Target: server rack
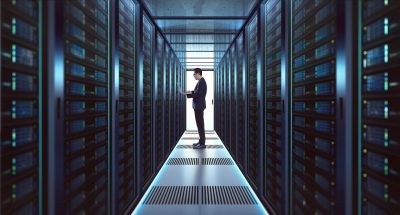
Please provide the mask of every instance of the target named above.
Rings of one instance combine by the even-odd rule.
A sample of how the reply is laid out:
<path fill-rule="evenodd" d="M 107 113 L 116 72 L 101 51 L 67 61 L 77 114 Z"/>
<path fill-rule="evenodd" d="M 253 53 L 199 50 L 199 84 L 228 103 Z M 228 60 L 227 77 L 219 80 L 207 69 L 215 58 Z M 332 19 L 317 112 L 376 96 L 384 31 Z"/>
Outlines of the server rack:
<path fill-rule="evenodd" d="M 226 58 L 223 58 L 222 62 L 221 60 L 221 98 L 222 102 L 221 117 L 222 122 L 221 124 L 222 128 L 221 135 L 222 133 L 222 137 L 221 139 L 225 144 L 225 145 L 227 144 L 226 139 L 226 114 L 227 116 L 226 109 L 226 103 L 227 99 L 226 92 L 226 83 L 225 79 L 226 73 Z"/>
<path fill-rule="evenodd" d="M 115 180 L 117 181 L 116 189 L 118 190 L 116 195 L 118 199 L 116 208 L 118 214 L 123 213 L 138 196 L 137 157 L 137 115 L 137 85 L 138 81 L 137 66 L 137 39 L 138 5 L 131 0 L 118 0 L 118 9 L 119 13 L 118 20 L 119 25 L 118 27 L 119 79 L 119 94 L 117 102 L 118 112 L 118 149 L 116 162 L 118 165 L 113 166 L 116 170 L 118 176 Z"/>
<path fill-rule="evenodd" d="M 171 134 L 170 133 L 170 119 L 171 121 L 170 112 L 171 114 L 170 95 L 171 95 L 170 90 L 171 66 L 171 60 L 170 62 L 171 56 L 171 52 L 170 48 L 167 44 L 165 47 L 166 65 L 166 71 L 164 75 L 165 77 L 165 92 L 164 96 L 165 100 L 164 101 L 164 131 L 165 129 L 164 138 L 165 143 L 164 152 L 164 159 L 166 159 L 171 147 L 170 148 L 171 143 L 170 138 Z"/>
<path fill-rule="evenodd" d="M 398 164 L 400 160 L 400 151 L 399 147 L 400 137 L 396 132 L 400 131 L 399 104 L 398 99 L 400 95 L 399 81 L 400 77 L 398 73 L 400 66 L 400 51 L 399 44 L 400 32 L 399 19 L 400 1 L 390 1 L 364 0 L 359 2 L 359 55 L 359 110 L 359 150 L 358 201 L 358 212 L 364 214 L 397 214 L 400 208 L 399 196 L 400 188 L 398 183 L 400 170 Z"/>
<path fill-rule="evenodd" d="M 226 116 L 225 114 L 226 119 L 225 138 L 225 146 L 226 144 L 228 150 L 231 150 L 231 102 L 230 83 L 230 76 L 231 69 L 230 67 L 231 63 L 231 59 L 229 51 L 227 51 L 225 57 L 226 61 L 225 62 L 225 77 L 224 81 L 226 84 L 225 88 L 226 92 L 225 96 L 226 96 L 225 108 Z"/>
<path fill-rule="evenodd" d="M 246 123 L 245 98 L 246 100 L 245 91 L 245 84 L 246 78 L 245 74 L 244 53 L 244 36 L 241 32 L 235 43 L 236 48 L 237 52 L 237 59 L 236 57 L 237 65 L 237 91 L 238 101 L 237 105 L 238 111 L 238 126 L 237 130 L 238 136 L 238 147 L 237 151 L 238 155 L 237 157 L 239 168 L 244 169 L 245 168 L 246 152 L 246 134 L 245 136 Z"/>
<path fill-rule="evenodd" d="M 171 59 L 170 57 L 171 64 L 170 77 L 171 75 L 170 90 L 170 105 L 171 109 L 170 116 L 170 126 L 169 124 L 170 142 L 169 151 L 172 151 L 175 143 L 175 111 L 176 113 L 175 104 L 175 89 L 176 79 L 175 75 L 176 69 L 175 71 L 176 65 L 175 57 L 174 53 L 171 53 Z"/>
<path fill-rule="evenodd" d="M 178 128 L 179 130 L 179 121 L 178 123 L 179 115 L 179 95 L 178 88 L 177 86 L 180 81 L 179 71 L 180 67 L 180 64 L 178 59 L 175 54 L 174 58 L 175 64 L 174 74 L 175 78 L 174 87 L 174 111 L 175 109 L 174 116 L 174 146 L 177 142 L 179 137 Z"/>
<path fill-rule="evenodd" d="M 180 126 L 179 125 L 179 129 L 178 140 L 185 130 L 185 121 L 186 117 L 185 113 L 186 113 L 185 97 L 178 92 L 179 95 L 182 95 L 180 96 L 179 109 L 179 117 L 178 121 Z M 178 90 L 181 90 L 186 89 L 185 80 L 185 70 L 183 65 L 181 63 L 180 65 L 180 72 L 179 70 L 180 78 L 180 85 L 179 83 L 180 89 Z"/>
<path fill-rule="evenodd" d="M 153 122 L 155 126 L 154 130 L 155 160 L 155 165 L 158 169 L 163 162 L 164 157 L 163 154 L 164 148 L 163 150 L 164 145 L 163 136 L 163 127 L 162 129 L 163 121 L 163 84 L 164 62 L 164 39 L 159 31 L 157 34 L 157 54 L 156 52 L 157 58 L 156 63 L 157 67 L 155 80 L 156 82 L 154 85 L 156 94 L 155 95 L 155 121 Z"/>
<path fill-rule="evenodd" d="M 231 113 L 230 118 L 231 122 L 230 137 L 231 135 L 230 148 L 230 152 L 232 156 L 236 158 L 237 140 L 237 110 L 236 87 L 235 89 L 236 84 L 236 80 L 235 76 L 236 72 L 236 50 L 234 45 L 233 44 L 230 48 L 230 60 L 231 58 L 230 65 L 230 94 L 231 92 L 230 98 L 231 102 L 230 103 L 231 108 L 230 113 Z"/>
<path fill-rule="evenodd" d="M 285 203 L 284 192 L 285 188 L 284 177 L 285 177 L 284 158 L 285 149 L 283 139 L 283 126 L 281 102 L 281 69 L 282 37 L 281 28 L 282 24 L 281 19 L 281 8 L 285 6 L 284 1 L 276 0 L 270 0 L 265 3 L 263 10 L 264 18 L 264 57 L 264 83 L 263 87 L 264 97 L 264 144 L 263 157 L 264 163 L 263 180 L 264 188 L 263 195 L 273 208 L 276 213 L 280 214 L 284 214 Z"/>
<path fill-rule="evenodd" d="M 64 87 L 64 123 L 63 176 L 64 213 L 68 214 L 85 213 L 106 213 L 108 206 L 107 198 L 108 194 L 108 174 L 107 170 L 108 154 L 108 139 L 109 131 L 107 127 L 108 115 L 108 65 L 108 3 L 104 0 L 93 2 L 64 1 L 64 26 L 63 30 L 64 48 Z"/>
<path fill-rule="evenodd" d="M 336 11 L 337 1 L 300 1 L 293 1 L 292 10 L 292 18 L 291 22 L 293 31 L 292 42 L 292 103 L 292 115 L 293 123 L 292 132 L 293 182 L 292 186 L 293 192 L 293 209 L 296 214 L 308 214 L 313 213 L 336 214 L 336 199 L 337 191 L 335 183 L 338 179 L 336 165 L 338 156 L 336 154 L 337 132 L 336 105 L 336 33 Z"/>
<path fill-rule="evenodd" d="M 1 171 L 0 182 L 1 198 L 0 214 L 38 214 L 42 213 L 43 179 L 41 175 L 43 171 L 42 160 L 42 91 L 40 87 L 42 83 L 41 38 L 42 29 L 41 18 L 41 12 L 42 4 L 38 1 L 23 2 L 19 1 L 4 1 L 0 3 L 2 24 L 1 29 L 1 79 L 1 143 L 0 147 L 1 153 L 0 167 Z"/>
<path fill-rule="evenodd" d="M 185 126 L 186 114 L 186 104 L 185 102 L 186 100 L 184 96 L 181 96 L 180 99 L 179 109 L 180 117 L 178 121 L 180 122 L 179 134 L 178 138 L 186 130 Z M 181 90 L 186 89 L 185 85 L 186 87 L 185 80 L 186 82 L 185 70 L 184 66 L 181 64 L 180 74 L 181 78 L 180 85 Z"/>
<path fill-rule="evenodd" d="M 248 123 L 247 132 L 247 154 L 248 154 L 246 166 L 247 166 L 246 171 L 249 177 L 250 181 L 253 185 L 255 189 L 258 189 L 260 182 L 260 156 L 261 158 L 260 150 L 261 142 L 260 129 L 261 116 L 259 95 L 260 77 L 259 78 L 260 72 L 258 67 L 259 63 L 258 61 L 259 49 L 259 28 L 258 13 L 256 13 L 250 20 L 245 29 L 246 37 L 246 70 L 247 78 L 246 82 L 247 92 L 247 125 Z"/>
<path fill-rule="evenodd" d="M 214 130 L 218 133 L 220 134 L 220 126 L 219 119 L 220 121 L 219 112 L 219 104 L 220 106 L 219 97 L 220 97 L 219 92 L 220 91 L 219 88 L 219 66 L 218 66 L 213 69 L 215 69 L 214 78 L 215 79 L 214 86 L 214 114 Z"/>
<path fill-rule="evenodd" d="M 146 14 L 143 14 L 142 19 L 142 53 L 143 61 L 142 70 L 143 97 L 141 102 L 143 115 L 141 119 L 143 120 L 142 134 L 141 151 L 141 160 L 143 184 L 145 188 L 154 173 L 154 154 L 153 141 L 152 139 L 153 135 L 152 131 L 153 121 L 153 95 L 154 97 L 153 88 L 154 58 L 154 51 L 155 31 L 153 23 L 149 19 Z"/>

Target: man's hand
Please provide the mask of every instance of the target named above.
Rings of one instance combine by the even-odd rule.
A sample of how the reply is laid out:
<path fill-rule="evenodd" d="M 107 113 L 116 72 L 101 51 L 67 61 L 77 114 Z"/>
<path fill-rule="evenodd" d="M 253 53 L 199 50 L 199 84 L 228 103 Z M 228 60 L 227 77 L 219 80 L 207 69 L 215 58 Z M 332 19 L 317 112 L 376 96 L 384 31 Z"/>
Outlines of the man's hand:
<path fill-rule="evenodd" d="M 185 94 L 192 94 L 192 91 L 186 91 Z"/>

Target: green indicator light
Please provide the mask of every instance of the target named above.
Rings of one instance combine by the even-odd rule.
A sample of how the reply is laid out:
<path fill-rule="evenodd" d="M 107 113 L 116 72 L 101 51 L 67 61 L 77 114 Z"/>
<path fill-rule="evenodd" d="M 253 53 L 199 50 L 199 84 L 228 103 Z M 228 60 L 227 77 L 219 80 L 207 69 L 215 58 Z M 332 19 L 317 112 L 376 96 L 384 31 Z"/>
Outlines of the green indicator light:
<path fill-rule="evenodd" d="M 388 166 L 385 166 L 384 169 L 384 175 L 388 175 Z"/>
<path fill-rule="evenodd" d="M 384 4 L 385 6 L 389 5 L 389 0 L 384 0 Z"/>
<path fill-rule="evenodd" d="M 12 0 L 12 4 L 15 5 L 16 4 L 16 0 Z"/>
<path fill-rule="evenodd" d="M 389 199 L 389 195 L 388 194 L 384 194 L 385 203 L 386 201 L 387 203 Z"/>
<path fill-rule="evenodd" d="M 12 166 L 12 175 L 16 175 L 16 166 Z"/>
<path fill-rule="evenodd" d="M 389 138 L 388 129 L 385 129 L 384 136 L 384 146 L 387 147 L 388 147 L 389 143 Z"/>
<path fill-rule="evenodd" d="M 16 147 L 16 138 L 17 134 L 16 136 L 16 131 L 14 128 L 12 131 L 12 142 L 11 140 L 12 144 L 12 147 Z"/>
<path fill-rule="evenodd" d="M 384 90 L 387 91 L 388 91 L 388 85 L 389 87 L 388 78 L 388 74 L 386 71 L 384 74 Z"/>
<path fill-rule="evenodd" d="M 388 175 L 389 169 L 387 163 L 388 165 L 388 160 L 386 157 L 384 160 L 385 165 L 384 168 L 384 174 L 387 175 Z"/>
<path fill-rule="evenodd" d="M 12 90 L 15 91 L 16 89 L 16 74 L 14 71 L 12 74 Z"/>
<path fill-rule="evenodd" d="M 13 200 L 17 199 L 16 198 L 16 194 L 13 193 L 12 196 Z"/>
<path fill-rule="evenodd" d="M 385 44 L 384 47 L 384 59 L 385 63 L 388 63 L 389 55 L 389 49 L 387 44 Z"/>
<path fill-rule="evenodd" d="M 12 35 L 15 35 L 16 33 L 16 18 L 12 18 L 12 26 L 11 31 L 12 29 Z"/>

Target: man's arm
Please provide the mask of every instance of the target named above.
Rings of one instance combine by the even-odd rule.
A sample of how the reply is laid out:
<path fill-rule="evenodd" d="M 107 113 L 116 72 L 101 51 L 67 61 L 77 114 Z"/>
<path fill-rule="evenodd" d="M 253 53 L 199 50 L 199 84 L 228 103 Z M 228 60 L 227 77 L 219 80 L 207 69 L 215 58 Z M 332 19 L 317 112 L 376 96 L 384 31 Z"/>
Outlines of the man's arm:
<path fill-rule="evenodd" d="M 187 91 L 192 93 L 185 93 L 188 99 L 189 98 L 193 98 L 193 91 Z"/>
<path fill-rule="evenodd" d="M 199 84 L 198 89 L 194 91 L 193 90 L 192 98 L 197 98 L 203 96 L 205 96 L 206 92 L 206 84 L 204 80 L 202 81 L 200 81 Z"/>

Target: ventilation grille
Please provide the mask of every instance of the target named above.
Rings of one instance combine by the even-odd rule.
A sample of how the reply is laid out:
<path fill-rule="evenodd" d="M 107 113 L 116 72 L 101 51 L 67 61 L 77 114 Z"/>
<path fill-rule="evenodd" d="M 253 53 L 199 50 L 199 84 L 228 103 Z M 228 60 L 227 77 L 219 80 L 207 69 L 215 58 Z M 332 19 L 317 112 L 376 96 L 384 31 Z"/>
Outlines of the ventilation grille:
<path fill-rule="evenodd" d="M 148 205 L 179 205 L 183 204 L 190 205 L 196 204 L 211 205 L 253 205 L 257 204 L 256 200 L 250 191 L 249 187 L 245 186 L 153 186 L 150 191 L 143 204 Z"/>
<path fill-rule="evenodd" d="M 222 145 L 206 145 L 206 148 L 209 149 L 221 149 L 225 147 Z M 191 145 L 177 145 L 176 148 L 179 149 L 193 149 L 193 146 Z"/>
<path fill-rule="evenodd" d="M 234 165 L 234 163 L 232 159 L 230 158 L 171 158 L 167 161 L 167 165 Z"/>
<path fill-rule="evenodd" d="M 199 186 L 153 186 L 150 191 L 143 204 L 154 205 L 161 205 L 182 204 L 199 204 Z"/>
<path fill-rule="evenodd" d="M 251 205 L 257 204 L 255 199 L 252 195 L 249 188 L 246 186 L 201 186 L 202 194 L 202 204 L 215 204 L 234 205 L 252 204 Z"/>
<path fill-rule="evenodd" d="M 202 165 L 234 165 L 234 163 L 231 158 L 201 158 L 201 161 Z"/>
<path fill-rule="evenodd" d="M 167 165 L 200 165 L 200 159 L 198 158 L 170 158 L 167 163 Z"/>

